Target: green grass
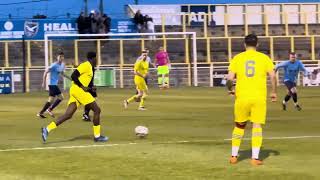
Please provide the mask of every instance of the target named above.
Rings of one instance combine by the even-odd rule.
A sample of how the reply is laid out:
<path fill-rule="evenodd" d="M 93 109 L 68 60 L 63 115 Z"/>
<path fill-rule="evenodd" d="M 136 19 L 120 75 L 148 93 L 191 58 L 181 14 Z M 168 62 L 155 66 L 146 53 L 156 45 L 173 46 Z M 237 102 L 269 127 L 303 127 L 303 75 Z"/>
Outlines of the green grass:
<path fill-rule="evenodd" d="M 49 179 L 53 180 L 60 179 L 92 180 L 101 179 L 243 179 L 308 179 L 320 179 L 320 138 L 316 138 L 265 140 L 261 154 L 266 164 L 260 167 L 252 167 L 249 163 L 251 154 L 250 147 L 250 139 L 242 142 L 240 162 L 236 165 L 231 165 L 227 162 L 230 155 L 230 142 L 223 139 L 230 138 L 233 125 L 233 98 L 226 95 L 225 89 L 215 88 L 182 88 L 163 91 L 152 89 L 147 101 L 148 112 L 137 111 L 137 104 L 131 104 L 127 110 L 122 109 L 122 100 L 132 95 L 135 90 L 100 89 L 98 101 L 102 109 L 102 121 L 103 133 L 110 137 L 110 141 L 104 144 L 120 144 L 112 146 L 62 149 L 17 151 L 0 152 L 0 179 L 22 179 L 39 180 Z M 0 131 L 0 149 L 94 145 L 92 138 L 92 124 L 81 121 L 82 108 L 75 114 L 73 118 L 51 133 L 47 143 L 43 144 L 40 137 L 40 127 L 49 123 L 51 119 L 41 120 L 34 116 L 46 100 L 46 93 L 32 93 L 28 94 L 1 95 L 0 112 L 1 116 Z M 320 102 L 319 88 L 304 88 L 299 91 L 300 102 L 304 110 L 298 113 L 290 103 L 287 112 L 282 112 L 280 102 L 268 104 L 268 118 L 264 131 L 264 137 L 320 136 L 319 110 Z M 138 125 L 148 126 L 151 134 L 145 139 L 137 139 L 134 134 L 134 128 Z M 62 114 L 66 106 L 66 100 L 56 110 L 56 114 Z M 248 126 L 245 137 L 250 138 L 251 133 Z M 279 98 L 284 95 L 286 89 L 280 89 Z M 184 143 L 180 141 L 190 141 Z"/>

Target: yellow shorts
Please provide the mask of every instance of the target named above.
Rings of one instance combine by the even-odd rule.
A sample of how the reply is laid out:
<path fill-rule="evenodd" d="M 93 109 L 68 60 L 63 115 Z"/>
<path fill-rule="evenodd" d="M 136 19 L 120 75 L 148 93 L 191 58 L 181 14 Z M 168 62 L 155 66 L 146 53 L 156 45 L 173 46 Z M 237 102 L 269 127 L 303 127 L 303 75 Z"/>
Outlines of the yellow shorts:
<path fill-rule="evenodd" d="M 256 123 L 265 124 L 266 118 L 266 111 L 267 107 L 266 100 L 262 100 L 252 99 L 253 100 L 247 99 L 236 99 L 235 103 L 234 112 L 235 118 L 235 122 L 242 122 L 251 121 L 252 123 Z"/>
<path fill-rule="evenodd" d="M 136 87 L 137 90 L 147 91 L 148 89 L 148 87 L 147 86 L 144 78 L 135 76 L 134 80 Z"/>
<path fill-rule="evenodd" d="M 70 96 L 68 103 L 68 105 L 75 102 L 77 106 L 81 105 L 85 105 L 84 106 L 91 103 L 95 101 L 95 98 L 88 92 L 86 92 L 81 88 L 76 85 L 72 85 L 69 92 Z"/>

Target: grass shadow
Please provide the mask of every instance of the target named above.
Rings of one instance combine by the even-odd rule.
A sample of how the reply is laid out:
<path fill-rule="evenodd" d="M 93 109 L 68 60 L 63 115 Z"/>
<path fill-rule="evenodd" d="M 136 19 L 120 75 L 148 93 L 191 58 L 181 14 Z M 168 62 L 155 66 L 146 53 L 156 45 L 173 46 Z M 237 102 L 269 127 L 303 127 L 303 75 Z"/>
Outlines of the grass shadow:
<path fill-rule="evenodd" d="M 270 156 L 276 156 L 280 155 L 280 152 L 275 150 L 267 149 L 263 149 L 260 151 L 259 158 L 260 160 L 264 160 L 268 158 Z M 247 150 L 239 151 L 239 156 L 238 160 L 239 162 L 244 160 L 247 159 L 251 159 L 252 155 L 252 153 L 251 149 L 249 150 Z"/>
<path fill-rule="evenodd" d="M 82 136 L 78 136 L 70 139 L 63 140 L 53 141 L 46 142 L 45 144 L 53 144 L 67 142 L 71 142 L 79 140 L 91 140 L 93 139 L 92 135 L 80 135 Z"/>

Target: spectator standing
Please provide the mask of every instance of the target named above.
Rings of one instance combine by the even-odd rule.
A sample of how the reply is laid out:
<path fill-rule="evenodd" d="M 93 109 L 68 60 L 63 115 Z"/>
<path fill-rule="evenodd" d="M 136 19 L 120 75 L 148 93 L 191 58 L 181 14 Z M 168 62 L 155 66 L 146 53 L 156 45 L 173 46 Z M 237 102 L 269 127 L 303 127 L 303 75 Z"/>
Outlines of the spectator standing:
<path fill-rule="evenodd" d="M 144 28 L 144 19 L 143 15 L 142 15 L 140 10 L 138 10 L 135 15 L 134 18 L 134 22 L 136 25 L 139 33 L 140 31 L 140 33 L 143 32 Z"/>
<path fill-rule="evenodd" d="M 155 27 L 153 22 L 153 18 L 152 18 L 147 15 L 146 16 L 145 21 L 146 25 L 147 33 L 154 33 L 155 31 Z M 151 36 L 150 34 L 149 39 L 154 40 L 156 39 L 156 36 L 152 35 Z"/>
<path fill-rule="evenodd" d="M 89 16 L 90 19 L 91 29 L 90 33 L 95 34 L 98 32 L 97 16 L 94 12 L 93 12 L 91 12 Z"/>
<path fill-rule="evenodd" d="M 86 26 L 86 21 L 85 23 L 86 19 L 85 16 L 83 12 L 81 12 L 81 13 L 77 19 L 78 29 L 79 33 L 81 34 L 85 34 Z"/>
<path fill-rule="evenodd" d="M 105 30 L 105 32 L 106 34 L 110 32 L 111 22 L 111 18 L 105 14 L 103 16 L 103 22 Z"/>

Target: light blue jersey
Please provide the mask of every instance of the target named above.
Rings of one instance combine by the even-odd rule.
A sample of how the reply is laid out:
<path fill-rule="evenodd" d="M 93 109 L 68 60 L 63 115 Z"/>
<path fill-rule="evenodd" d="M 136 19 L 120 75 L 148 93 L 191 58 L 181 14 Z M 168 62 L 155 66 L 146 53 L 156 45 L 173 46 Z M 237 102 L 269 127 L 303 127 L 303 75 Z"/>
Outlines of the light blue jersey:
<path fill-rule="evenodd" d="M 282 68 L 284 69 L 284 82 L 288 81 L 295 82 L 297 82 L 296 81 L 299 71 L 303 71 L 305 76 L 309 75 L 303 64 L 300 60 L 296 60 L 295 62 L 292 62 L 289 60 L 286 61 L 282 62 L 276 65 L 276 71 Z"/>
<path fill-rule="evenodd" d="M 58 85 L 59 77 L 60 73 L 64 71 L 65 66 L 64 63 L 59 64 L 59 63 L 56 62 L 54 63 L 49 67 L 50 77 L 50 84 L 48 85 Z"/>

